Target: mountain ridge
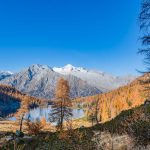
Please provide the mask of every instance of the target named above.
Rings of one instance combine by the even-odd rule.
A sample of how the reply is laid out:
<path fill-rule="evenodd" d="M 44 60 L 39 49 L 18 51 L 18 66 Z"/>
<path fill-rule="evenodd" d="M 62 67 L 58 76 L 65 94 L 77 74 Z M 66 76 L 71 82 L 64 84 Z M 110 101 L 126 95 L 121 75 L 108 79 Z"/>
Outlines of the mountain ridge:
<path fill-rule="evenodd" d="M 96 94 L 101 93 L 101 91 L 95 87 L 94 87 L 90 85 L 86 83 L 88 82 L 81 80 L 81 79 L 71 75 L 62 75 L 53 71 L 53 69 L 47 66 L 39 65 L 32 65 L 18 73 L 14 74 L 8 78 L 1 80 L 0 83 L 3 84 L 14 86 L 16 88 L 20 91 L 24 93 L 28 94 L 32 96 L 35 96 L 39 98 L 43 98 L 50 99 L 54 98 L 55 88 L 58 80 L 63 77 L 64 78 L 69 81 L 70 87 L 70 94 L 71 98 L 79 97 L 84 96 Z"/>
<path fill-rule="evenodd" d="M 106 73 L 102 71 L 92 70 L 90 69 L 86 69 L 82 67 L 75 67 L 70 64 L 67 65 L 61 68 L 54 67 L 53 69 L 54 71 L 64 75 L 73 75 L 79 78 L 80 78 L 85 81 L 89 84 L 96 87 L 104 92 L 110 91 L 119 87 L 122 86 L 126 85 L 131 82 L 137 77 L 135 76 L 130 75 L 124 76 L 116 76 Z"/>
<path fill-rule="evenodd" d="M 132 77 L 134 76 L 123 78 L 125 77 L 116 77 L 101 71 L 95 71 L 83 68 L 84 67 L 75 67 L 70 64 L 67 65 L 61 68 L 54 67 L 50 67 L 47 65 L 34 64 L 30 66 L 17 73 L 13 73 L 8 76 L 3 77 L 0 81 L 0 84 L 4 84 L 13 86 L 22 92 L 39 98 L 44 98 L 49 99 L 54 98 L 55 88 L 56 85 L 59 78 L 64 78 L 69 81 L 70 86 L 71 90 L 70 94 L 71 98 L 82 97 L 89 96 L 102 93 L 103 92 L 107 92 L 129 83 L 136 77 Z"/>

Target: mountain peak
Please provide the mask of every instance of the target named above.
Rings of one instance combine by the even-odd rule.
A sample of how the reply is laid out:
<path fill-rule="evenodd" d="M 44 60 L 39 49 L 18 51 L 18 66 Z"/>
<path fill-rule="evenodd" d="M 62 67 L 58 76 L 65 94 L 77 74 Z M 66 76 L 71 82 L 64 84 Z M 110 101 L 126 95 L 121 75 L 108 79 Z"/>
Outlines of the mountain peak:
<path fill-rule="evenodd" d="M 0 71 L 0 74 L 6 74 L 13 75 L 14 73 L 10 71 Z"/>
<path fill-rule="evenodd" d="M 64 70 L 69 72 L 75 70 L 77 68 L 73 66 L 74 65 L 68 64 L 64 66 L 63 69 Z"/>
<path fill-rule="evenodd" d="M 13 73 L 9 71 L 0 71 L 0 80 L 7 78 L 5 77 L 11 77 L 9 76 L 13 75 Z"/>
<path fill-rule="evenodd" d="M 77 72 L 87 72 L 87 70 L 81 67 L 76 67 L 70 64 L 69 64 L 65 65 L 65 66 L 61 68 L 62 67 L 59 68 L 55 67 L 52 69 L 56 72 L 61 73 L 65 73 L 68 74 L 66 73 Z"/>
<path fill-rule="evenodd" d="M 48 70 L 54 71 L 53 70 L 53 69 L 47 65 L 35 64 L 32 65 L 28 68 L 31 70 L 37 71 Z"/>
<path fill-rule="evenodd" d="M 74 67 L 72 64 L 68 64 L 63 67 Z"/>
<path fill-rule="evenodd" d="M 34 64 L 29 67 L 31 68 L 39 68 L 47 69 L 51 68 L 47 65 L 35 64 Z"/>

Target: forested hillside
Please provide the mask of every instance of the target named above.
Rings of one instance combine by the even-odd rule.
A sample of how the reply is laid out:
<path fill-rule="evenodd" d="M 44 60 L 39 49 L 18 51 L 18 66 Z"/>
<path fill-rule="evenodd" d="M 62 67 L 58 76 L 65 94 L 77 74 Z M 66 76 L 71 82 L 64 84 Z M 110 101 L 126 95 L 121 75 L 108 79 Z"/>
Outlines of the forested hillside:
<path fill-rule="evenodd" d="M 29 108 L 32 104 L 36 103 L 41 104 L 41 103 L 40 99 L 35 98 L 33 97 L 27 96 L 27 95 L 20 92 L 13 87 L 5 85 L 0 85 L 0 115 L 1 117 L 5 117 L 12 114 L 17 113 L 15 112 L 19 111 L 19 108 L 21 108 L 21 102 L 29 103 L 28 104 Z"/>
<path fill-rule="evenodd" d="M 143 104 L 146 99 L 146 94 L 144 91 L 143 84 L 142 86 L 141 80 L 142 80 L 148 77 L 146 75 L 137 79 L 130 84 L 126 86 L 121 87 L 117 89 L 107 93 L 101 94 L 94 96 L 87 97 L 76 99 L 75 102 L 79 102 L 79 105 L 81 105 L 87 110 L 87 114 L 91 114 L 90 111 L 93 112 L 93 106 L 98 100 L 98 116 L 101 122 L 102 121 L 106 121 L 118 115 L 121 111 L 129 109 L 140 105 Z"/>

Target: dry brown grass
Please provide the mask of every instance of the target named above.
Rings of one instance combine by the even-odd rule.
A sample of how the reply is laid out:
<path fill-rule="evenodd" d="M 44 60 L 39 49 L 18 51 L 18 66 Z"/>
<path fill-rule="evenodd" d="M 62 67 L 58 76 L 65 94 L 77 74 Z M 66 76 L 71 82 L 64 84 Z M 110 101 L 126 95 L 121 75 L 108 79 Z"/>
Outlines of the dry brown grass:
<path fill-rule="evenodd" d="M 19 130 L 19 124 L 17 122 L 13 121 L 0 121 L 0 132 L 16 132 L 16 130 Z M 43 130 L 44 131 L 53 131 L 54 129 L 54 127 L 47 123 L 44 127 Z M 26 132 L 26 127 L 24 123 L 23 126 L 23 131 Z"/>
<path fill-rule="evenodd" d="M 15 132 L 18 128 L 19 130 L 19 125 L 17 125 L 15 121 L 0 121 L 0 132 Z"/>
<path fill-rule="evenodd" d="M 17 132 L 15 131 L 19 129 L 19 124 L 17 122 L 13 121 L 0 121 L 0 132 Z M 79 128 L 82 126 L 86 127 L 90 127 L 91 125 L 91 123 L 83 119 L 76 119 L 78 120 L 73 120 L 72 124 L 73 124 L 74 129 Z M 51 125 L 50 123 L 46 123 L 43 128 L 42 131 L 47 132 L 47 131 L 51 132 L 55 132 L 56 131 L 55 126 Z M 26 134 L 26 126 L 24 122 L 23 126 L 23 130 Z M 66 123 L 64 123 L 65 129 L 66 127 Z"/>

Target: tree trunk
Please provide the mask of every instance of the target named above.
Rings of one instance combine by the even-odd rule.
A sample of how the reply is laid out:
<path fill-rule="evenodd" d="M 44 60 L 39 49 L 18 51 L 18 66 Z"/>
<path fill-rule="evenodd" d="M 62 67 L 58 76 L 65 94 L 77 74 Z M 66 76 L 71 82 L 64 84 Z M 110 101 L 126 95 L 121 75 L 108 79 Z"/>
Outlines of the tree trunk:
<path fill-rule="evenodd" d="M 20 121 L 20 132 L 22 132 L 22 128 L 24 116 L 23 114 Z"/>
<path fill-rule="evenodd" d="M 60 123 L 60 128 L 62 131 L 63 125 L 63 110 L 62 101 L 61 103 L 61 110 Z"/>

